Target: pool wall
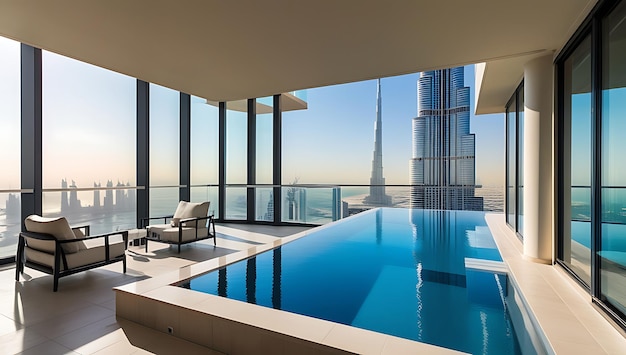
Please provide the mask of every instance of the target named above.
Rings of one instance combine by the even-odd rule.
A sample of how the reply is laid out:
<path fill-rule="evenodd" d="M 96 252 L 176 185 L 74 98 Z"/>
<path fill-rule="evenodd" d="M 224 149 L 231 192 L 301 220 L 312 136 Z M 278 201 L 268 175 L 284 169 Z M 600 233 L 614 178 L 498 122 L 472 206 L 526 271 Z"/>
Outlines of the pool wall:
<path fill-rule="evenodd" d="M 175 336 L 227 354 L 270 353 L 275 354 L 346 354 L 350 353 L 375 354 L 460 354 L 453 350 L 336 323 L 246 303 L 186 289 L 172 285 L 274 248 L 304 236 L 310 232 L 303 232 L 277 241 L 270 244 L 262 245 L 207 261 L 188 266 L 164 275 L 115 288 L 116 296 L 116 316 L 162 332 L 166 336 Z"/>

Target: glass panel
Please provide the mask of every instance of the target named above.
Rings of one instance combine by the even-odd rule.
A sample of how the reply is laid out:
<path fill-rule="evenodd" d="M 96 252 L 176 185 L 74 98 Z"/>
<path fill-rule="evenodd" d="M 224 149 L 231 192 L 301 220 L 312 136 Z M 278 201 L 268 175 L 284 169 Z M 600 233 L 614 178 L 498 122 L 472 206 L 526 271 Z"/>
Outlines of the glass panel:
<path fill-rule="evenodd" d="M 247 220 L 247 189 L 240 187 L 226 187 L 226 204 L 225 219 L 240 220 Z"/>
<path fill-rule="evenodd" d="M 43 117 L 43 188 L 63 188 L 63 192 L 44 192 L 42 209 L 45 216 L 65 216 L 72 225 L 90 224 L 92 234 L 108 232 L 117 229 L 135 228 L 136 222 L 136 192 L 134 188 L 136 176 L 136 79 L 49 52 L 42 51 Z"/>
<path fill-rule="evenodd" d="M 342 201 L 342 190 L 340 187 L 328 188 L 309 188 L 295 186 L 282 188 L 282 194 L 283 198 L 282 205 L 282 222 L 291 222 L 317 224 L 325 224 L 340 219 L 348 208 Z"/>
<path fill-rule="evenodd" d="M 150 139 L 150 186 L 179 186 L 179 176 L 180 116 L 180 96 L 179 92 L 154 84 L 150 84 L 149 89 L 150 97 L 149 101 Z M 156 209 L 160 209 L 164 206 L 155 206 Z"/>
<path fill-rule="evenodd" d="M 173 216 L 179 203 L 179 187 L 151 187 L 149 195 L 149 216 L 152 217 Z"/>
<path fill-rule="evenodd" d="M 516 169 L 515 171 L 516 157 L 516 101 L 513 100 L 507 111 L 507 145 L 506 149 L 507 153 L 506 182 L 507 186 L 506 193 L 506 198 L 507 210 L 506 219 L 508 224 L 515 227 L 516 223 L 515 215 L 516 207 L 516 186 Z"/>
<path fill-rule="evenodd" d="M 124 189 L 122 184 L 121 189 L 99 190 L 85 190 L 75 191 L 72 185 L 68 187 L 68 191 L 43 193 L 43 216 L 51 217 L 65 216 L 72 226 L 89 225 L 91 235 L 106 233 L 113 231 L 131 229 L 136 228 L 136 189 Z M 110 180 L 108 185 L 113 186 Z"/>
<path fill-rule="evenodd" d="M 227 111 L 226 114 L 226 158 L 225 156 L 226 180 L 226 184 L 247 184 L 247 150 L 248 146 L 247 125 L 247 102 L 230 102 L 226 104 Z M 245 187 L 226 187 L 225 207 L 225 219 L 230 219 L 243 220 L 247 219 L 247 191 Z"/>
<path fill-rule="evenodd" d="M 19 190 L 21 185 L 20 162 L 21 112 L 20 43 L 0 36 L 0 56 L 2 63 L 0 67 L 0 128 L 0 165 L 2 169 L 0 176 L 0 190 Z M 15 255 L 17 239 L 21 226 L 21 213 L 20 194 L 17 192 L 9 194 L 0 192 L 0 260 Z"/>
<path fill-rule="evenodd" d="M 256 184 L 273 184 L 273 115 L 272 96 L 264 99 L 259 99 L 257 104 L 256 127 Z"/>
<path fill-rule="evenodd" d="M 274 222 L 274 209 L 273 188 L 256 188 L 256 197 L 255 220 L 260 221 L 267 221 Z"/>
<path fill-rule="evenodd" d="M 517 232 L 523 236 L 523 188 L 524 182 L 523 178 L 524 170 L 524 91 L 523 84 L 518 93 L 518 101 L 517 124 L 518 135 L 517 140 L 517 152 L 518 156 L 517 173 L 517 188 L 518 192 L 517 199 Z"/>
<path fill-rule="evenodd" d="M 622 2 L 607 18 L 603 19 L 602 28 L 602 56 L 603 60 L 602 85 L 602 144 L 601 148 L 602 226 L 601 248 L 598 252 L 601 264 L 601 298 L 622 313 L 626 314 L 626 166 L 624 162 L 624 153 L 626 149 L 626 141 L 623 136 L 626 129 L 626 65 L 624 59 L 626 55 L 626 2 Z"/>
<path fill-rule="evenodd" d="M 209 211 L 209 215 L 214 215 L 215 218 L 219 218 L 218 211 L 218 206 L 219 202 L 218 198 L 219 194 L 218 187 L 216 186 L 205 187 L 204 185 L 200 187 L 192 187 L 190 192 L 191 194 L 191 202 L 199 202 L 210 201 Z"/>
<path fill-rule="evenodd" d="M 204 99 L 193 96 L 191 98 L 191 185 L 218 184 L 218 157 L 219 151 L 218 142 L 218 128 L 219 111 L 218 107 L 208 104 Z"/>
<path fill-rule="evenodd" d="M 239 106 L 234 103 L 227 103 L 226 122 L 226 157 L 225 161 L 226 167 L 226 184 L 247 184 L 247 111 L 238 111 Z"/>
<path fill-rule="evenodd" d="M 132 78 L 101 68 L 52 53 L 43 51 L 42 56 L 43 84 L 43 188 L 61 188 L 64 180 L 69 184 L 73 180 L 78 188 L 85 188 L 104 184 L 108 180 L 134 185 L 136 177 L 136 80 Z M 92 201 L 86 203 L 91 205 Z"/>
<path fill-rule="evenodd" d="M 563 159 L 564 183 L 564 197 L 563 206 L 568 206 L 563 209 L 564 218 L 562 248 L 563 262 L 569 266 L 579 277 L 589 285 L 591 284 L 591 158 L 592 151 L 591 70 L 591 40 L 588 36 L 564 62 L 564 127 L 563 138 L 564 152 Z"/>

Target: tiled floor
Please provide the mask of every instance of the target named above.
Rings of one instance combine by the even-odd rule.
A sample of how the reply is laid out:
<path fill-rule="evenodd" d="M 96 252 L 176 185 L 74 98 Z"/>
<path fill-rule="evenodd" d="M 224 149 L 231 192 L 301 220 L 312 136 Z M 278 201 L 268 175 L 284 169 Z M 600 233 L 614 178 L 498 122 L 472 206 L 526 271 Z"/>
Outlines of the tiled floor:
<path fill-rule="evenodd" d="M 214 249 L 212 240 L 195 243 L 183 247 L 180 255 L 176 254 L 176 249 L 160 243 L 149 243 L 149 252 L 145 253 L 143 246 L 130 247 L 127 255 L 128 267 L 127 273 L 123 275 L 121 262 L 60 279 L 58 292 L 52 292 L 52 277 L 26 267 L 20 283 L 14 282 L 15 268 L 6 268 L 0 272 L 0 354 L 124 354 L 147 353 L 170 354 L 217 354 L 208 349 L 164 334 L 115 317 L 115 295 L 111 288 L 147 278 L 191 264 L 239 251 L 301 231 L 305 227 L 277 227 L 265 226 L 252 230 L 247 226 L 229 224 L 217 226 L 218 237 L 217 242 L 218 247 Z"/>

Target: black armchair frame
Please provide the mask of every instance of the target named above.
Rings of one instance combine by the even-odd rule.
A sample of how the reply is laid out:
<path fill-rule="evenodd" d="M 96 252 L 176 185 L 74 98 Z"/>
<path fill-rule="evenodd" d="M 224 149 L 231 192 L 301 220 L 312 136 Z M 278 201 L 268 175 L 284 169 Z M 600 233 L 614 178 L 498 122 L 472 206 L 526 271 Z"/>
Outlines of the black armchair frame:
<path fill-rule="evenodd" d="M 146 236 L 145 251 L 148 251 L 148 240 L 170 244 L 177 245 L 177 252 L 180 253 L 181 245 L 212 238 L 214 242 L 214 247 L 216 244 L 216 236 L 214 215 L 181 219 L 178 224 L 178 241 L 163 240 L 156 236 L 150 235 L 148 229 L 150 220 L 157 220 L 162 219 L 164 224 L 168 224 L 168 219 L 174 218 L 172 214 L 167 216 L 143 218 L 142 221 L 142 228 L 146 228 Z M 195 238 L 184 242 L 182 238 L 183 226 L 186 222 L 188 224 L 190 223 L 196 222 L 195 233 Z M 207 236 L 198 236 L 198 226 L 201 221 L 208 221 Z"/>
<path fill-rule="evenodd" d="M 59 278 L 102 266 L 121 261 L 123 264 L 123 272 L 126 273 L 126 257 L 125 253 L 119 256 L 111 258 L 110 253 L 110 245 L 109 240 L 111 236 L 118 235 L 122 235 L 125 250 L 127 249 L 128 241 L 128 231 L 119 231 L 93 236 L 89 236 L 90 229 L 89 226 L 73 227 L 72 230 L 80 229 L 84 230 L 85 237 L 68 240 L 58 240 L 52 235 L 43 233 L 31 232 L 21 232 L 19 235 L 18 246 L 16 258 L 16 281 L 19 281 L 19 276 L 24 270 L 24 266 L 43 272 L 47 274 L 53 275 L 53 291 L 57 292 Z M 70 269 L 67 264 L 66 253 L 62 246 L 68 243 L 73 243 L 88 240 L 97 239 L 104 238 L 105 248 L 105 260 Z M 34 262 L 25 260 L 24 249 L 27 244 L 25 237 L 41 240 L 55 241 L 54 264 L 54 268 Z M 63 264 L 63 270 L 60 269 Z"/>

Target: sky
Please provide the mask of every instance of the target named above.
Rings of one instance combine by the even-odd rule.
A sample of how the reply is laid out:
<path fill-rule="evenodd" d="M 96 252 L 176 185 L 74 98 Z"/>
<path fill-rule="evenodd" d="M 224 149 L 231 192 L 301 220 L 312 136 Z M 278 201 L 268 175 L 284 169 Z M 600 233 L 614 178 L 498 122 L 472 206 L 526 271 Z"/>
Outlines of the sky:
<path fill-rule="evenodd" d="M 62 179 L 75 180 L 78 187 L 90 187 L 95 182 L 106 184 L 107 180 L 135 185 L 136 148 L 135 139 L 136 90 L 135 79 L 44 51 L 43 56 L 43 188 L 59 188 Z M 283 183 L 288 184 L 297 179 L 302 183 L 369 184 L 374 141 L 374 124 L 376 116 L 376 79 L 307 90 L 308 109 L 283 113 Z M 416 116 L 418 73 L 382 79 L 383 147 L 384 174 L 387 184 L 408 184 L 411 153 L 411 119 Z M 19 138 L 20 133 L 19 74 L 19 44 L 0 37 L 0 120 L 2 124 L 0 146 L 3 171 L 0 175 L 0 188 L 19 188 Z M 178 185 L 178 92 L 150 84 L 151 183 L 155 185 Z M 504 186 L 504 115 L 472 116 L 470 131 L 476 134 L 476 183 L 488 186 Z M 217 154 L 216 150 L 217 108 L 204 104 L 201 98 L 192 98 L 192 183 L 216 183 Z M 227 183 L 245 183 L 246 114 L 227 111 Z M 267 142 L 271 142 L 271 115 L 259 115 L 257 127 L 258 183 L 270 183 L 271 151 Z M 473 65 L 465 68 L 465 85 L 471 88 L 473 114 L 474 76 Z"/>
<path fill-rule="evenodd" d="M 376 113 L 377 80 L 359 82 L 307 90 L 308 109 L 283 113 L 283 184 L 297 179 L 301 183 L 369 184 L 374 143 L 374 125 Z M 419 73 L 381 79 L 383 135 L 383 171 L 387 184 L 409 184 L 409 161 L 411 157 L 411 121 L 417 114 L 417 83 Z M 470 87 L 471 97 L 470 131 L 476 135 L 476 183 L 486 186 L 504 186 L 504 114 L 474 116 L 474 66 L 466 66 L 465 71 L 465 85 Z"/>

